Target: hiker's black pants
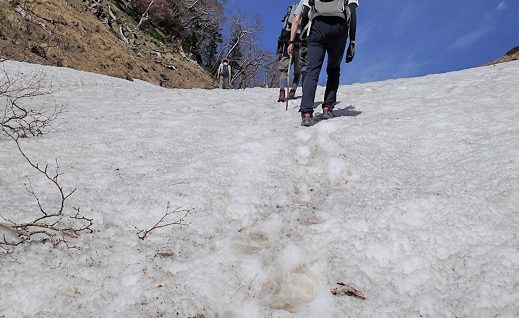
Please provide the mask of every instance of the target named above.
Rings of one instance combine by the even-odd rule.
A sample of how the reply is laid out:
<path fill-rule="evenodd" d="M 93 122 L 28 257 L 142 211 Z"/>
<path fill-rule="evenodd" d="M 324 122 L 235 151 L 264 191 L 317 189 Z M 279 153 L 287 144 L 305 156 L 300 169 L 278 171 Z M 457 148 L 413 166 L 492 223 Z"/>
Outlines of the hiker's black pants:
<path fill-rule="evenodd" d="M 303 92 L 302 101 L 300 107 L 300 112 L 313 112 L 313 109 L 317 85 L 326 53 L 328 56 L 326 89 L 324 99 L 324 105 L 328 106 L 333 109 L 336 100 L 339 83 L 340 73 L 340 67 L 344 54 L 348 32 L 348 26 L 344 19 L 336 17 L 317 17 L 313 20 L 308 41 L 307 66 L 306 74 L 303 85 Z"/>

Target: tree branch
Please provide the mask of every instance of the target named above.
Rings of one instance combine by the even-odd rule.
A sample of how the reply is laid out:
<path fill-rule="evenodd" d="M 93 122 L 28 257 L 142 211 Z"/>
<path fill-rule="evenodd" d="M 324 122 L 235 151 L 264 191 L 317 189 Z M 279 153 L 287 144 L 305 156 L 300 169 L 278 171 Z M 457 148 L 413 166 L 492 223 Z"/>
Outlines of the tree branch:
<path fill-rule="evenodd" d="M 143 240 L 153 231 L 157 229 L 166 227 L 174 225 L 189 225 L 189 223 L 184 223 L 185 219 L 189 214 L 192 210 L 182 210 L 179 208 L 173 209 L 175 210 L 170 210 L 170 202 L 168 202 L 165 214 L 151 227 L 145 230 L 140 229 L 136 227 L 134 227 L 138 230 L 137 235 L 139 239 Z M 178 214 L 180 213 L 184 215 L 174 221 L 165 221 L 169 216 L 174 214 Z"/>

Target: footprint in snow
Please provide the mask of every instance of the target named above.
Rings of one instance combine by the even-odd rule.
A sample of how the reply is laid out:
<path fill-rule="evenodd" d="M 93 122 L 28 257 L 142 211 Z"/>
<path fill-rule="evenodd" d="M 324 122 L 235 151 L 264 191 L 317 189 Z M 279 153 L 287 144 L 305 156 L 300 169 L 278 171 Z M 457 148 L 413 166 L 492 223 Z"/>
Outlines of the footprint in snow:
<path fill-rule="evenodd" d="M 283 223 L 283 218 L 277 214 L 271 214 L 268 218 L 249 228 L 242 230 L 240 234 L 235 239 L 233 244 L 235 249 L 239 252 L 245 254 L 254 254 L 261 250 L 268 249 L 276 245 L 276 242 L 281 235 Z"/>
<path fill-rule="evenodd" d="M 345 188 L 348 184 L 348 182 L 352 175 L 352 173 L 345 161 L 339 158 L 330 158 L 326 167 L 326 173 L 329 183 L 330 187 L 333 189 L 340 189 Z"/>
<path fill-rule="evenodd" d="M 311 261 L 312 257 L 306 252 L 293 243 L 288 243 L 279 253 L 277 259 L 271 269 L 271 273 L 267 279 L 263 287 L 263 293 L 269 294 L 269 301 L 271 308 L 278 309 L 282 309 L 291 312 L 296 312 L 300 306 L 310 302 L 314 299 L 317 294 L 319 286 L 319 281 L 314 272 L 313 266 L 317 260 Z"/>

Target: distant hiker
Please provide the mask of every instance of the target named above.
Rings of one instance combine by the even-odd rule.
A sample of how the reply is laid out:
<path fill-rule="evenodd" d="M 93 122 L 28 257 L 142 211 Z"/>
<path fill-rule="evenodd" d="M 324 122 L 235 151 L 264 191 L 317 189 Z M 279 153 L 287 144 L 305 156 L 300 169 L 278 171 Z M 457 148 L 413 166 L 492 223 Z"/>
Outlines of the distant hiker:
<path fill-rule="evenodd" d="M 308 37 L 307 70 L 303 87 L 303 95 L 300 107 L 302 119 L 301 126 L 311 126 L 313 118 L 313 108 L 319 75 L 324 61 L 325 54 L 328 54 L 327 73 L 327 81 L 324 99 L 322 106 L 323 114 L 323 119 L 333 118 L 333 110 L 336 100 L 340 74 L 340 66 L 346 46 L 348 35 L 350 39 L 346 59 L 347 63 L 351 62 L 355 54 L 356 10 L 359 4 L 357 0 L 301 0 L 295 12 L 296 16 L 292 23 L 290 42 L 288 49 L 289 54 L 293 52 L 297 46 L 297 33 L 303 18 L 308 18 L 310 24 L 307 29 Z"/>
<path fill-rule="evenodd" d="M 219 88 L 222 89 L 227 89 L 231 88 L 231 80 L 232 76 L 231 65 L 230 67 L 229 62 L 227 59 L 223 59 L 218 69 L 217 78 L 218 76 L 219 84 Z"/>
<path fill-rule="evenodd" d="M 283 27 L 278 38 L 277 55 L 278 53 L 278 69 L 280 73 L 279 82 L 280 89 L 278 102 L 283 102 L 286 98 L 291 99 L 295 98 L 295 94 L 301 78 L 301 72 L 298 46 L 294 47 L 292 54 L 292 63 L 290 66 L 290 57 L 287 50 L 289 45 L 292 23 L 295 17 L 295 11 L 298 4 L 293 4 L 288 7 L 287 12 L 282 21 L 283 23 Z M 288 70 L 293 64 L 294 70 L 294 74 L 292 84 L 286 97 L 285 95 L 285 89 L 287 86 L 287 74 Z"/>

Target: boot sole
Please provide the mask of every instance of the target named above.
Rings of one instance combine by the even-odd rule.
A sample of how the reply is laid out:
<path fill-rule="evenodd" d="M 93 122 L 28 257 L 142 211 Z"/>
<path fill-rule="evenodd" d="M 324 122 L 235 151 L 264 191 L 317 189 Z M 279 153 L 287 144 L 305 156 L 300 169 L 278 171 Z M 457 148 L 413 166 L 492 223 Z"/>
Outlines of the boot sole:
<path fill-rule="evenodd" d="M 334 117 L 333 113 L 325 112 L 327 113 L 323 113 L 322 118 L 324 120 L 332 119 Z"/>
<path fill-rule="evenodd" d="M 309 122 L 304 122 L 304 120 L 301 124 L 301 126 L 305 127 L 309 127 L 313 125 L 313 123 L 311 122 L 307 123 Z"/>

